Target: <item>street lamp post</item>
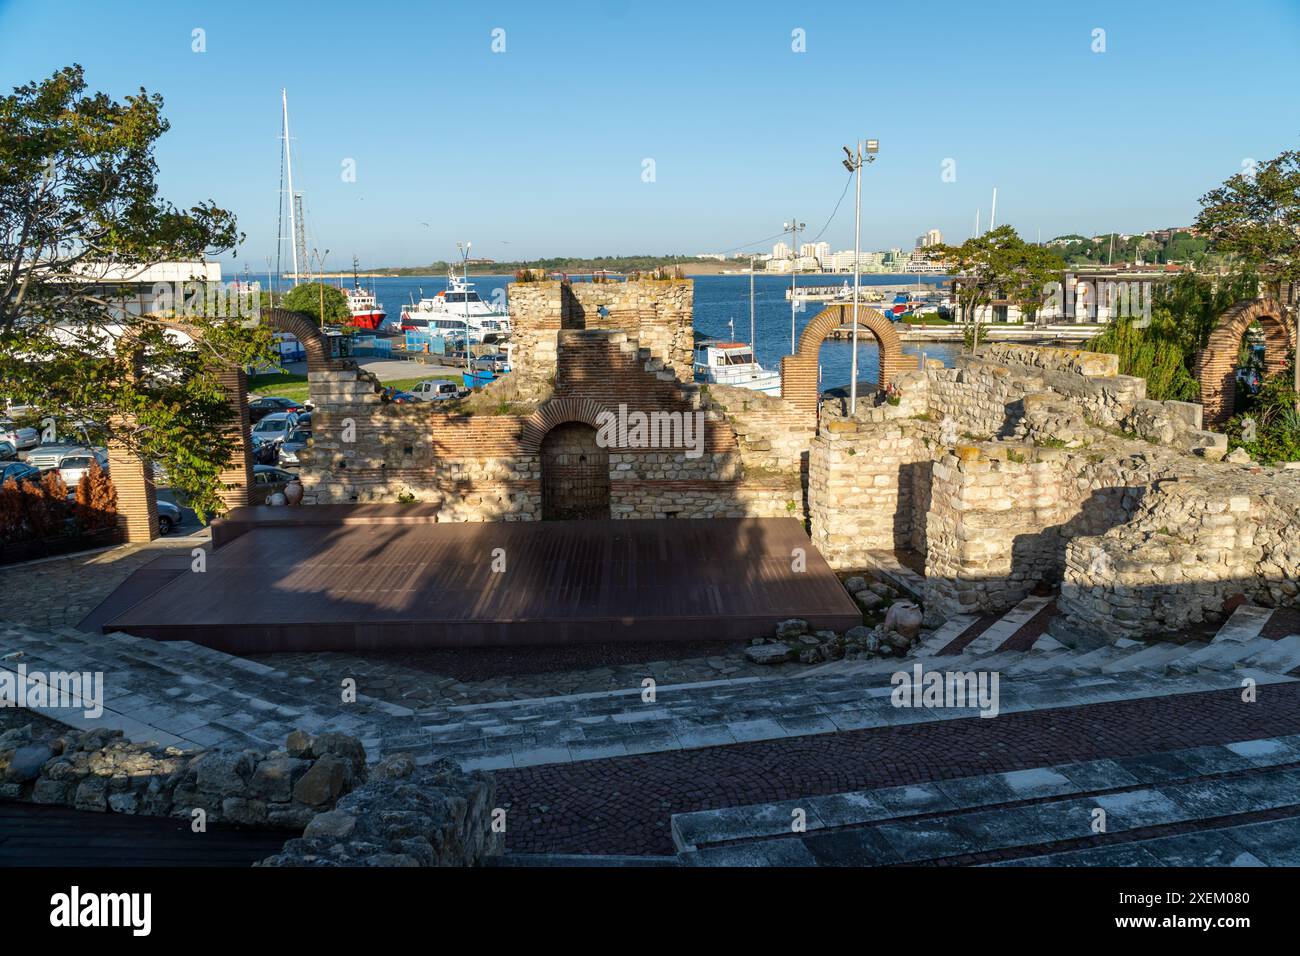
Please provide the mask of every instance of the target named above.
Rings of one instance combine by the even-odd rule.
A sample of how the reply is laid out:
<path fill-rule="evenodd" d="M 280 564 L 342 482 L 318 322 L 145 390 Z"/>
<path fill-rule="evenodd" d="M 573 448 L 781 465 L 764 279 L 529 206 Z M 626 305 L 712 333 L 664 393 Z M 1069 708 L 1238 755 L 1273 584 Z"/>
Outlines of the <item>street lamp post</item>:
<path fill-rule="evenodd" d="M 783 223 L 783 232 L 790 232 L 792 236 L 791 263 L 792 280 L 791 289 L 791 355 L 796 352 L 796 315 L 797 307 L 796 288 L 798 253 L 798 247 L 797 236 L 799 231 L 806 228 L 806 224 L 795 220 Z"/>
<path fill-rule="evenodd" d="M 317 279 L 319 290 L 319 314 L 321 327 L 324 328 L 325 324 L 325 316 L 323 300 L 324 285 L 323 278 L 323 269 L 325 257 L 330 253 L 327 248 L 322 255 L 317 249 L 313 248 L 313 254 L 316 258 L 317 264 Z"/>
<path fill-rule="evenodd" d="M 860 232 L 861 210 L 861 171 L 864 163 L 874 162 L 878 148 L 878 141 L 873 139 L 864 141 L 858 140 L 856 144 L 856 154 L 845 146 L 844 150 L 848 158 L 843 161 L 844 166 L 855 174 L 855 231 L 852 327 L 851 378 L 850 389 L 850 415 L 855 415 L 856 409 L 858 374 L 858 342 L 860 283 Z"/>
<path fill-rule="evenodd" d="M 466 371 L 471 382 L 475 381 L 474 371 L 471 364 L 469 303 L 468 294 L 468 260 L 472 243 L 471 241 L 457 242 L 457 247 L 461 254 L 463 266 L 463 281 L 465 285 L 464 298 L 465 349 Z"/>

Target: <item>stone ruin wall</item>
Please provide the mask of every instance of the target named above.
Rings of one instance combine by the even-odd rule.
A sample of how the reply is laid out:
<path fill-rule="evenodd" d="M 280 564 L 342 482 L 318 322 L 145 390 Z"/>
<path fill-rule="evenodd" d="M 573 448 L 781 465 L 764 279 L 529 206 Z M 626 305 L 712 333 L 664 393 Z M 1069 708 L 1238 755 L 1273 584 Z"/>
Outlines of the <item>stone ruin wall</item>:
<path fill-rule="evenodd" d="M 430 405 L 396 405 L 383 401 L 370 377 L 351 369 L 311 373 L 315 438 L 301 457 L 305 504 L 413 501 L 438 505 L 438 521 L 536 520 L 542 515 L 542 460 L 537 447 L 526 439 L 527 424 L 551 403 L 580 402 L 590 420 L 593 410 L 666 411 L 702 417 L 706 434 L 701 456 L 678 448 L 610 449 L 610 514 L 616 518 L 802 516 L 801 457 L 813 432 L 807 420 L 782 402 L 761 396 L 729 397 L 727 409 L 712 406 L 693 382 L 683 383 L 637 340 L 620 330 L 564 329 L 555 331 L 556 360 L 537 402 L 520 402 L 516 386 L 503 378 L 500 403 L 492 386 L 483 392 L 475 412 Z M 682 288 L 680 283 L 655 283 L 670 290 Z"/>
<path fill-rule="evenodd" d="M 1300 471 L 1218 464 L 1227 448 L 1223 436 L 1200 430 L 1199 405 L 1146 401 L 1144 381 L 1114 374 L 1114 357 L 1072 350 L 998 346 L 961 359 L 956 369 L 929 369 L 900 378 L 900 404 L 861 408 L 857 417 L 825 416 L 808 461 L 812 539 L 833 567 L 854 568 L 869 564 L 872 550 L 908 549 L 926 557 L 927 612 L 934 621 L 958 612 L 1004 611 L 1041 583 L 1061 586 L 1060 637 L 1075 643 L 1172 632 L 1203 620 L 1218 620 L 1233 598 L 1269 605 L 1296 605 L 1300 562 Z"/>
<path fill-rule="evenodd" d="M 514 376 L 521 391 L 528 395 L 544 394 L 555 375 L 559 356 L 558 337 L 562 330 L 605 329 L 624 331 L 661 362 L 664 369 L 677 372 L 682 381 L 691 382 L 694 356 L 693 301 L 693 280 L 670 279 L 620 282 L 513 282 L 509 287 L 508 296 L 515 346 Z"/>

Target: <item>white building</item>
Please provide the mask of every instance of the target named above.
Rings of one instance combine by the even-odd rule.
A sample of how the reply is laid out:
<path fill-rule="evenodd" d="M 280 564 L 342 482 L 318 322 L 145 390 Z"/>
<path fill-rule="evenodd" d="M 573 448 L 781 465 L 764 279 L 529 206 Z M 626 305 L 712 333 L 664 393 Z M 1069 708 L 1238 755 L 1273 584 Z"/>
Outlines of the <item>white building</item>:
<path fill-rule="evenodd" d="M 792 258 L 792 248 L 786 243 L 782 241 L 775 244 L 773 248 L 772 255 L 772 260 L 788 259 Z"/>
<path fill-rule="evenodd" d="M 837 272 L 852 272 L 854 268 L 854 253 L 851 249 L 831 254 L 828 267 Z M 883 255 L 878 252 L 863 251 L 858 254 L 859 271 L 864 272 L 881 272 L 883 267 Z"/>

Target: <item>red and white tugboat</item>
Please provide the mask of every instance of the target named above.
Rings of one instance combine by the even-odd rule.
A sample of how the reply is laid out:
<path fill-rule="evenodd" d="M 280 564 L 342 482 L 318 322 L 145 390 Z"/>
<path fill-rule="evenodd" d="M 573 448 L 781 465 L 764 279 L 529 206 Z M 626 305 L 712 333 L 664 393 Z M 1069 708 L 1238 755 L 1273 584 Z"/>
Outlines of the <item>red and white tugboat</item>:
<path fill-rule="evenodd" d="M 361 288 L 357 274 L 357 258 L 353 257 L 354 285 L 352 289 L 343 290 L 351 313 L 351 325 L 371 331 L 378 330 L 384 322 L 386 314 L 381 304 L 377 302 L 376 295 Z"/>

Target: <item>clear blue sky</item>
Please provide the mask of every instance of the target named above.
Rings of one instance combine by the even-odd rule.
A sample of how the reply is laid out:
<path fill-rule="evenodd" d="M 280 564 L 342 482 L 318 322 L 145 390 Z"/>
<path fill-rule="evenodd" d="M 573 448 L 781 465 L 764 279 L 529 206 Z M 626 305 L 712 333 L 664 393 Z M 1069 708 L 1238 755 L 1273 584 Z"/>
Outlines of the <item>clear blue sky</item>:
<path fill-rule="evenodd" d="M 1094 2 L 767 3 L 589 2 L 584 3 L 278 2 L 0 2 L 0 83 L 6 90 L 76 61 L 85 66 L 90 87 L 121 96 L 142 87 L 163 94 L 172 127 L 157 149 L 163 195 L 181 205 L 209 198 L 236 212 L 249 241 L 226 265 L 262 269 L 275 244 L 281 86 L 288 87 L 297 185 L 306 194 L 313 245 L 331 250 L 330 263 L 417 264 L 455 256 L 456 239 L 473 239 L 475 254 L 501 259 L 543 256 L 720 251 L 780 232 L 782 220 L 796 215 L 818 231 L 844 186 L 840 146 L 861 135 L 878 137 L 882 152 L 864 178 L 864 248 L 907 247 L 930 226 L 959 241 L 970 234 L 978 207 L 987 225 L 991 190 L 998 186 L 998 222 L 1011 222 L 1029 239 L 1069 232 L 1134 231 L 1190 222 L 1199 196 L 1242 166 L 1300 144 L 1300 2 L 1293 0 Z M 852 246 L 852 193 L 824 237 L 837 249 Z M 357 182 L 342 182 L 343 160 L 356 160 Z M 794 29 L 806 30 L 806 53 L 791 51 Z M 505 30 L 506 52 L 491 52 L 493 29 Z M 942 182 L 941 163 L 956 160 L 956 182 Z M 195 28 L 205 30 L 206 53 L 191 52 Z M 1105 53 L 1092 52 L 1094 28 L 1105 29 Z M 655 182 L 641 181 L 645 158 L 655 161 Z"/>

